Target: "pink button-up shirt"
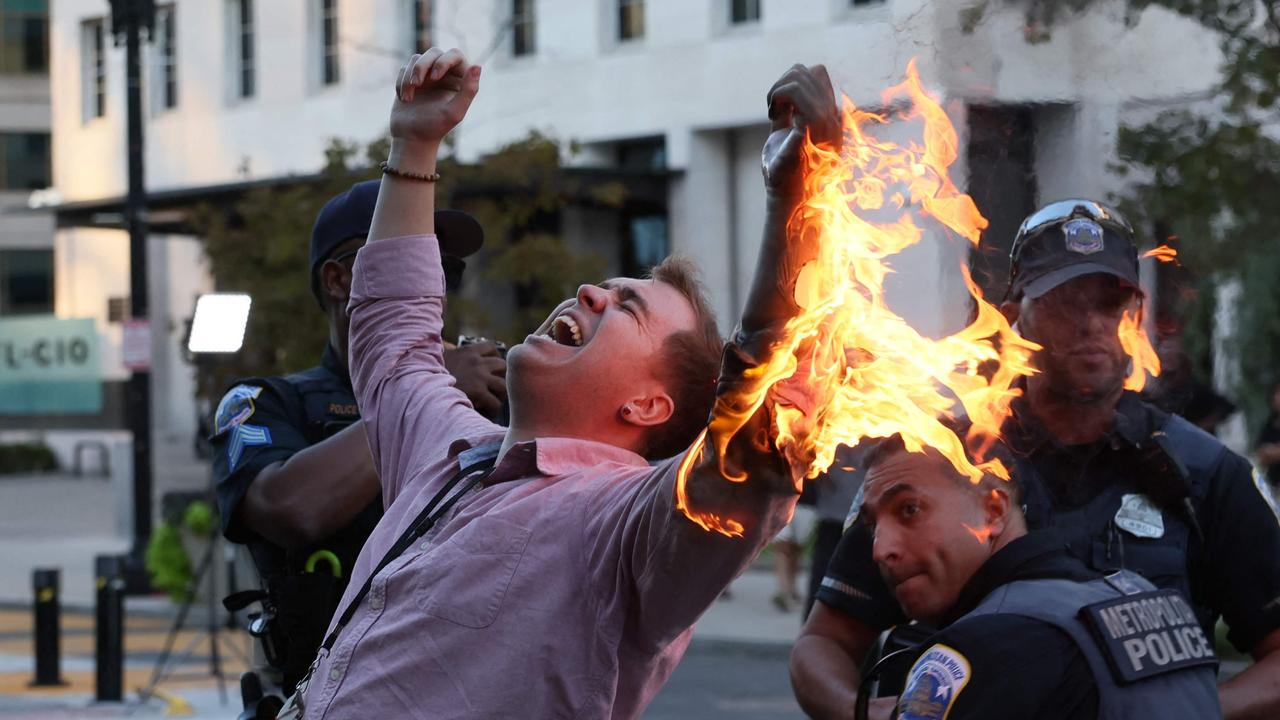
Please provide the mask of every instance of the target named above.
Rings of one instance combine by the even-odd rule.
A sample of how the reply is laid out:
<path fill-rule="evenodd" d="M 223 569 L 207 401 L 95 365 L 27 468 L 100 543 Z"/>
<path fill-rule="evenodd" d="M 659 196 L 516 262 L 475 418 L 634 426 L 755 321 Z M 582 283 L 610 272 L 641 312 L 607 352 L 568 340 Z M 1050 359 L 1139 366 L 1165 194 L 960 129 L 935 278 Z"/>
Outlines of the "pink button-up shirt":
<path fill-rule="evenodd" d="M 304 698 L 307 718 L 630 718 L 639 716 L 682 658 L 695 621 L 788 519 L 796 496 L 788 493 L 736 493 L 733 512 L 749 520 L 745 539 L 705 532 L 674 508 L 675 459 L 653 466 L 629 450 L 580 439 L 544 438 L 512 447 L 485 484 L 465 495 L 430 532 L 376 576 L 368 595 L 329 653 L 323 651 Z M 476 413 L 443 366 L 441 332 L 444 282 L 434 235 L 373 241 L 359 253 L 352 288 L 351 371 L 374 458 L 381 476 L 386 513 L 358 557 L 341 607 L 345 608 L 393 543 L 461 464 L 502 440 L 504 430 Z"/>

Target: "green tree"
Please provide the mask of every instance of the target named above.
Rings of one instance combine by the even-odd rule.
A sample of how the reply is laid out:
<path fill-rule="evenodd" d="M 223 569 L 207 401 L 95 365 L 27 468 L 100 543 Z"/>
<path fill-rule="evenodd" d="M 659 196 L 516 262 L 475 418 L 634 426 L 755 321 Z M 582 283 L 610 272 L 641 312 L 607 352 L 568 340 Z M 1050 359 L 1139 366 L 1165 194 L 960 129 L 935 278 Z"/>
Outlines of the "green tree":
<path fill-rule="evenodd" d="M 309 237 L 314 219 L 325 202 L 357 181 L 378 177 L 377 162 L 386 157 L 388 142 L 384 137 L 361 149 L 357 144 L 334 140 L 326 151 L 325 166 L 318 176 L 294 183 L 252 188 L 228 210 L 205 205 L 193 212 L 192 225 L 205 241 L 205 251 L 219 290 L 250 293 L 253 302 L 242 351 L 210 365 L 200 377 L 200 395 L 216 399 L 236 377 L 290 373 L 315 364 L 327 339 L 327 328 L 310 290 L 308 268 Z M 571 250 L 555 230 L 557 213 L 581 190 L 560 166 L 560 145 L 536 133 L 467 165 L 448 155 L 439 162 L 438 207 L 466 210 L 478 219 L 486 234 L 485 249 L 469 262 L 466 284 L 481 283 L 480 298 L 495 298 L 495 303 L 461 297 L 451 298 L 446 315 L 446 338 L 459 329 L 510 342 L 521 338 L 580 283 L 599 278 L 606 264 L 598 254 Z M 600 203 L 619 204 L 626 193 L 610 184 L 590 193 Z M 514 317 L 495 313 L 492 306 L 506 308 L 512 293 L 518 295 Z"/>
<path fill-rule="evenodd" d="M 1255 427 L 1267 411 L 1271 385 L 1280 379 L 1280 205 L 1273 200 L 1280 188 L 1280 143 L 1277 139 L 1277 97 L 1280 93 L 1280 3 L 1275 0 L 1125 0 L 1126 22 L 1136 24 L 1143 10 L 1156 5 L 1191 19 L 1218 36 L 1223 56 L 1220 81 L 1208 106 L 1169 110 L 1143 125 L 1122 127 L 1118 135 L 1114 170 L 1134 178 L 1120 202 L 1137 223 L 1162 230 L 1161 242 L 1172 236 L 1189 275 L 1174 311 L 1185 319 L 1184 340 L 1202 376 L 1208 372 L 1214 324 L 1215 289 L 1231 281 L 1239 284 L 1242 301 L 1236 307 L 1236 323 L 1225 340 L 1241 368 L 1233 393 Z M 1103 4 L 1105 0 L 983 0 L 963 10 L 962 23 L 972 30 L 994 4 L 1021 7 L 1026 15 L 1025 38 L 1029 43 L 1046 40 L 1055 23 Z"/>

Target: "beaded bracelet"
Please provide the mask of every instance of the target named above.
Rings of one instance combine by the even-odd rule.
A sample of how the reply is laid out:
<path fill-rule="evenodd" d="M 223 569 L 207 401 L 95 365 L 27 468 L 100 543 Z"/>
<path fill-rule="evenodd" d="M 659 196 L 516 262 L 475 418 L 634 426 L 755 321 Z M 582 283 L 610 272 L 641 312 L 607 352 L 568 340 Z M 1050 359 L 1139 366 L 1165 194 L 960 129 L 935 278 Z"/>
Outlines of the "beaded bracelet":
<path fill-rule="evenodd" d="M 428 174 L 421 174 L 404 171 L 391 167 L 388 162 L 384 160 L 380 164 L 380 168 L 382 173 L 400 178 L 424 182 L 434 182 L 438 181 L 442 178 L 439 173 L 435 172 Z"/>

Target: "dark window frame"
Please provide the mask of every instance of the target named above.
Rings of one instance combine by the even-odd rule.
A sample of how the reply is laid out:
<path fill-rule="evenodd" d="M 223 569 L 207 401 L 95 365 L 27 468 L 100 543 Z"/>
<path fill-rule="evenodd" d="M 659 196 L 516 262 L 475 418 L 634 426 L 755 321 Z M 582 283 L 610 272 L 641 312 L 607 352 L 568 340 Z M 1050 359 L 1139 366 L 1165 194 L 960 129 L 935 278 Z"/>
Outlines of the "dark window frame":
<path fill-rule="evenodd" d="M 5 49 L 0 55 L 0 74 L 47 74 L 49 70 L 49 27 L 47 2 L 43 2 L 40 9 L 10 9 L 6 0 L 0 0 L 0 48 Z"/>
<path fill-rule="evenodd" d="M 51 184 L 51 137 L 49 132 L 5 131 L 0 133 L 0 190 L 9 191 L 27 191 L 48 188 Z"/>
<path fill-rule="evenodd" d="M 523 57 L 533 55 L 536 51 L 536 31 L 535 0 L 512 0 L 512 54 L 516 57 Z"/>
<path fill-rule="evenodd" d="M 761 8 L 762 0 L 729 0 L 729 22 L 731 26 L 736 26 L 759 22 L 761 18 Z"/>
<path fill-rule="evenodd" d="M 156 7 L 156 25 L 154 46 L 157 59 L 156 64 L 159 76 L 158 98 L 161 110 L 175 109 L 178 104 L 176 38 L 176 9 L 174 3 Z"/>
<path fill-rule="evenodd" d="M 52 314 L 54 310 L 55 280 L 52 249 L 30 248 L 7 248 L 0 251 L 0 316 L 11 316 Z M 30 282 L 30 278 L 23 278 L 17 283 L 13 282 L 15 277 L 10 268 L 15 265 L 14 258 L 21 256 L 33 257 L 37 255 L 44 255 L 46 271 L 39 273 L 32 273 L 31 278 L 36 278 L 34 285 L 39 283 L 38 275 L 46 278 L 41 300 L 34 302 L 15 303 L 15 284 L 19 285 L 16 292 L 31 292 L 22 285 Z"/>
<path fill-rule="evenodd" d="M 432 25 L 431 0 L 412 0 L 411 5 L 413 16 L 411 20 L 413 37 L 411 52 L 416 53 L 424 52 L 431 47 Z"/>
<path fill-rule="evenodd" d="M 237 0 L 237 26 L 235 30 L 236 70 L 236 97 L 243 100 L 253 98 L 256 94 L 256 61 L 254 40 L 256 30 L 253 13 L 253 0 Z"/>
<path fill-rule="evenodd" d="M 628 42 L 642 40 L 645 35 L 645 0 L 617 0 L 617 30 L 616 37 L 619 42 Z"/>
<path fill-rule="evenodd" d="M 89 40 L 82 50 L 90 56 L 84 63 L 84 69 L 91 77 L 82 79 L 84 83 L 84 99 L 89 105 L 85 114 L 87 119 L 103 118 L 106 114 L 106 35 L 105 20 L 101 17 L 82 22 L 82 40 Z"/>
<path fill-rule="evenodd" d="M 337 85 L 340 81 L 339 48 L 339 33 L 338 0 L 319 0 L 320 6 L 320 45 L 322 66 L 321 71 L 321 84 L 325 86 Z"/>

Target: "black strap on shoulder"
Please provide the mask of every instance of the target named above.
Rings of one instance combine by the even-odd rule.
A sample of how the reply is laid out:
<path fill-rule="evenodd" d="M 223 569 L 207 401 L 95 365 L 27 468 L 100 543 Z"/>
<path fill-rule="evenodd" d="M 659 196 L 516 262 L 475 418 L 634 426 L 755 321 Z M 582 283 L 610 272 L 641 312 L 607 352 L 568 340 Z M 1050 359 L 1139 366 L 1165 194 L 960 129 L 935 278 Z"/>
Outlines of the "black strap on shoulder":
<path fill-rule="evenodd" d="M 349 622 L 368 593 L 376 576 L 419 538 L 431 529 L 440 517 L 447 513 L 460 498 L 490 475 L 496 463 L 496 455 L 461 468 L 436 494 L 420 512 L 416 518 L 387 552 L 341 615 L 338 622 L 321 647 L 325 650 L 331 650 L 340 632 Z M 463 487 L 446 500 L 446 495 L 465 480 Z"/>

